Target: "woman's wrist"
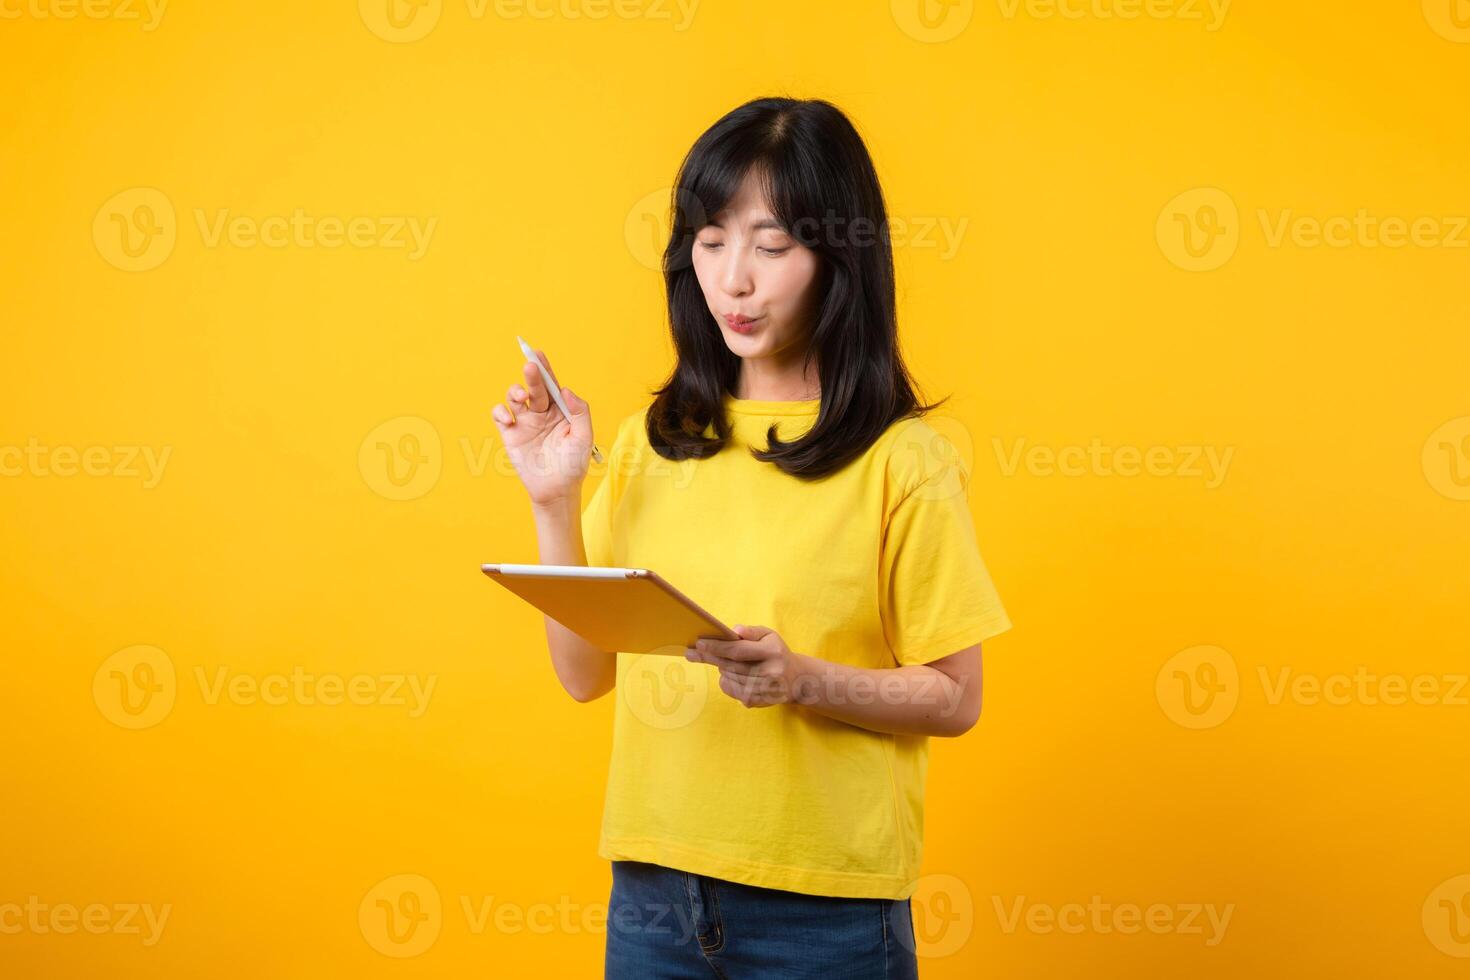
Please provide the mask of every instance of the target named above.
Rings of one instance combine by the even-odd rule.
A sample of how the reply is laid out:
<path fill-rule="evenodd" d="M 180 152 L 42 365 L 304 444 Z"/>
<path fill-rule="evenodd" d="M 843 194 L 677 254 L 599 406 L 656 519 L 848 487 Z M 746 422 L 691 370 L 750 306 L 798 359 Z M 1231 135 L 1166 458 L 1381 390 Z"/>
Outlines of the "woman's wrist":
<path fill-rule="evenodd" d="M 573 514 L 580 516 L 580 493 L 573 495 L 567 495 L 541 501 L 531 500 L 533 514 L 537 519 L 548 518 L 554 519 L 566 517 Z"/>
<path fill-rule="evenodd" d="M 810 655 L 793 652 L 793 660 L 790 684 L 791 699 L 794 703 L 811 706 L 821 703 L 821 690 L 823 680 L 832 664 Z"/>

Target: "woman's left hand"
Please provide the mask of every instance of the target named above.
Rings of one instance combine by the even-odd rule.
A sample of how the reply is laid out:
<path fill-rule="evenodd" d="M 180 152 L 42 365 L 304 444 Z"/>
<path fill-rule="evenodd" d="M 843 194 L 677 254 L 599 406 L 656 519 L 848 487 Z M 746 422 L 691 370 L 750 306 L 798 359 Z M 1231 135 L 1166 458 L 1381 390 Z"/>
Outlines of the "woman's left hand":
<path fill-rule="evenodd" d="M 685 648 L 686 660 L 711 664 L 719 668 L 721 690 L 748 707 L 761 707 L 792 702 L 795 683 L 802 670 L 804 657 L 791 651 L 778 633 L 768 627 L 735 625 L 731 628 L 742 638 L 735 640 L 700 639 L 693 648 Z"/>

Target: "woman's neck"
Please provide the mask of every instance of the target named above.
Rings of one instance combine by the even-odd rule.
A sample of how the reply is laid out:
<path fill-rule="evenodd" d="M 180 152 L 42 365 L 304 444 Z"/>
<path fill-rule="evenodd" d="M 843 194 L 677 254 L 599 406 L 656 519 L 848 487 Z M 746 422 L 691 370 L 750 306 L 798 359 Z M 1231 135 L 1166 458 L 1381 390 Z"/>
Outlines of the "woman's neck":
<path fill-rule="evenodd" d="M 820 380 L 814 364 L 803 373 L 803 356 L 799 355 L 788 363 L 790 367 L 773 365 L 767 362 L 748 359 L 742 361 L 741 371 L 734 390 L 734 398 L 745 400 L 772 401 L 804 401 L 818 399 L 820 395 Z"/>

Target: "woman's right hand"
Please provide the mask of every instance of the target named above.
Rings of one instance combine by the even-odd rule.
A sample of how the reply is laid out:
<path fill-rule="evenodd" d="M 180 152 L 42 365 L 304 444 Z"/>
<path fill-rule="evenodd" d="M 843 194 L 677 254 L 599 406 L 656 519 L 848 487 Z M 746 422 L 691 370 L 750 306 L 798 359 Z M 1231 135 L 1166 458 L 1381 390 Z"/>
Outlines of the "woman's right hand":
<path fill-rule="evenodd" d="M 563 500 L 575 500 L 580 504 L 581 485 L 588 471 L 593 440 L 593 431 L 589 405 L 566 388 L 559 388 L 571 416 L 566 419 L 557 407 L 536 365 L 526 360 L 522 366 L 523 380 L 509 386 L 506 398 L 510 407 L 497 403 L 491 412 L 507 453 L 534 505 L 548 505 Z M 560 385 L 543 350 L 535 352 L 555 384 Z"/>

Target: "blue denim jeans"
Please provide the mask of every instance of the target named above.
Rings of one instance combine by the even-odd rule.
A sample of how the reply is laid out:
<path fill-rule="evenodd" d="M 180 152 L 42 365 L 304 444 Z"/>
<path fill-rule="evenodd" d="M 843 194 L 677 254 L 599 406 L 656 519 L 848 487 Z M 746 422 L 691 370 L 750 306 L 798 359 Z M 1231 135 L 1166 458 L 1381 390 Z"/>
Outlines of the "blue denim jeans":
<path fill-rule="evenodd" d="M 910 900 L 825 897 L 748 885 L 637 861 L 613 861 L 605 960 L 605 980 L 689 980 L 715 978 L 730 980 L 819 977 L 829 980 L 918 980 Z"/>

